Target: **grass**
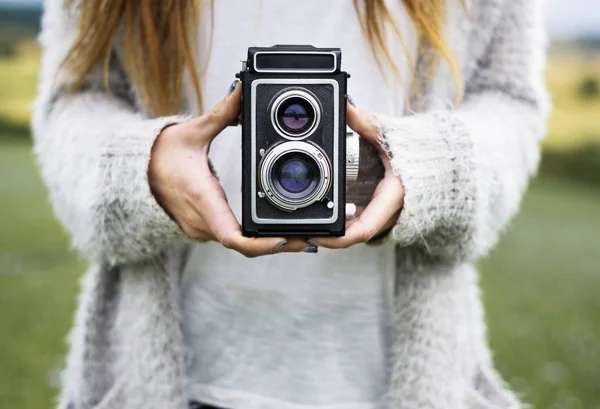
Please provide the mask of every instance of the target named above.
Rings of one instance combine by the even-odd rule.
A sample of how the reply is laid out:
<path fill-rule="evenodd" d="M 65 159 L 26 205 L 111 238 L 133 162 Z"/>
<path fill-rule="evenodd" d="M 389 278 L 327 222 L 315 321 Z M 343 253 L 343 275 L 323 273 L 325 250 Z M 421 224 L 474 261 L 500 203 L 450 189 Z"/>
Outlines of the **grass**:
<path fill-rule="evenodd" d="M 52 214 L 47 197 L 31 155 L 29 145 L 22 142 L 4 141 L 0 148 L 0 240 L 0 408 L 40 409 L 49 407 L 56 392 L 49 386 L 57 382 L 55 370 L 60 367 L 66 349 L 63 341 L 68 330 L 75 305 L 75 296 L 78 278 L 84 267 L 77 257 L 69 251 L 67 237 Z"/>
<path fill-rule="evenodd" d="M 600 189 L 549 180 L 541 180 L 534 184 L 525 198 L 521 213 L 513 222 L 500 244 L 487 259 L 480 263 L 482 284 L 490 329 L 491 342 L 499 369 L 526 400 L 538 408 L 600 408 L 600 326 L 596 325 L 600 316 L 600 254 L 598 245 Z"/>

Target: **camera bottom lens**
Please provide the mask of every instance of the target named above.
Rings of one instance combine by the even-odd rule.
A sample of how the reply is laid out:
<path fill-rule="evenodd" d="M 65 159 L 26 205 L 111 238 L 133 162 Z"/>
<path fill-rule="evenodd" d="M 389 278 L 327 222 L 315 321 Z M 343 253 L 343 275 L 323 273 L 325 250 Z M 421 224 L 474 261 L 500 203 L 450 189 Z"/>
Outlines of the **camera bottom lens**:
<path fill-rule="evenodd" d="M 266 196 L 272 203 L 283 210 L 292 211 L 298 208 L 305 207 L 323 198 L 330 186 L 330 165 L 325 154 L 313 144 L 304 142 L 286 142 L 275 147 L 265 155 L 261 164 L 260 177 L 260 182 Z"/>
<path fill-rule="evenodd" d="M 272 178 L 274 182 L 274 187 L 278 190 L 280 194 L 291 199 L 297 199 L 303 196 L 310 195 L 319 181 L 320 177 L 318 166 L 314 160 L 309 156 L 303 153 L 297 152 L 293 152 L 283 156 L 274 163 Z"/>
<path fill-rule="evenodd" d="M 281 167 L 279 174 L 279 182 L 284 189 L 292 193 L 296 193 L 304 191 L 309 186 L 313 176 L 311 170 L 306 162 L 301 159 L 288 159 Z"/>

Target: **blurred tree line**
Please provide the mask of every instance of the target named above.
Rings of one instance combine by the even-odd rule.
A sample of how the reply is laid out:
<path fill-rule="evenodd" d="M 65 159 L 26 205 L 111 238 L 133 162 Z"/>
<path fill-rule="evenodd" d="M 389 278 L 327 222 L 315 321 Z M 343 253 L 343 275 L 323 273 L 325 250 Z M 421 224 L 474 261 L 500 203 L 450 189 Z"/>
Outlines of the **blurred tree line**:
<path fill-rule="evenodd" d="M 28 38 L 34 37 L 40 28 L 41 8 L 33 7 L 29 7 L 25 8 L 0 6 L 0 58 L 8 58 L 13 56 L 16 52 L 16 46 L 18 42 Z"/>

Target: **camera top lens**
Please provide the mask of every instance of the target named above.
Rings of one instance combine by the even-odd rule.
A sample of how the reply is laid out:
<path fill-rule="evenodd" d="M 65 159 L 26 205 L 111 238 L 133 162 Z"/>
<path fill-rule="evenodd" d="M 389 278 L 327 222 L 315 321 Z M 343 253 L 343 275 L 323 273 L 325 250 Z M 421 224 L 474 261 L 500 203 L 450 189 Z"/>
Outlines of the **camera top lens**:
<path fill-rule="evenodd" d="M 280 105 L 277 111 L 277 122 L 282 129 L 287 133 L 294 135 L 302 135 L 311 127 L 315 119 L 315 111 L 307 100 L 298 97 L 294 97 L 286 100 Z"/>
<path fill-rule="evenodd" d="M 281 135 L 289 139 L 301 139 L 310 135 L 317 126 L 320 120 L 320 110 L 318 102 L 311 94 L 306 91 L 297 89 L 293 89 L 285 92 L 277 97 L 273 104 L 272 113 L 272 120 L 275 127 Z"/>

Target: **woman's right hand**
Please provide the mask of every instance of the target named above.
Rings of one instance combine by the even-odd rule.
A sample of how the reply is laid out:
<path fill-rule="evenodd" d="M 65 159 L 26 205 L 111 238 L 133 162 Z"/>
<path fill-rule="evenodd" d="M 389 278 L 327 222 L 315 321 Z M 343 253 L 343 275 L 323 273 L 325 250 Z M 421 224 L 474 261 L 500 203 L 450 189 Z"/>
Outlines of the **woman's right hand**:
<path fill-rule="evenodd" d="M 213 240 L 248 257 L 253 257 L 285 251 L 300 251 L 307 246 L 302 240 L 287 240 L 283 238 L 247 238 L 242 235 L 240 226 L 228 204 L 226 196 L 220 184 L 210 170 L 208 156 L 210 146 L 215 137 L 240 115 L 241 85 L 237 81 L 228 95 L 206 114 L 183 123 L 165 128 L 158 137 L 153 147 L 149 168 L 149 179 L 151 190 L 160 204 L 179 225 L 188 237 L 202 241 Z"/>

